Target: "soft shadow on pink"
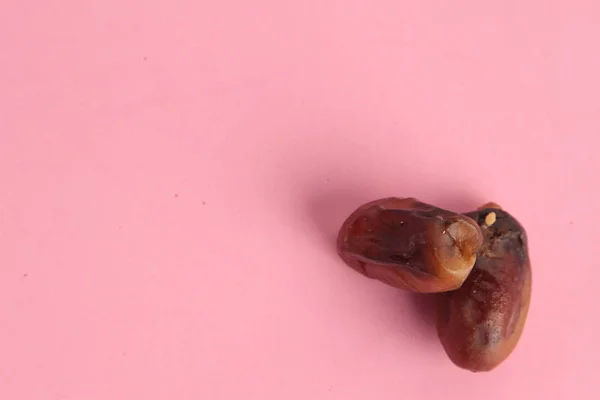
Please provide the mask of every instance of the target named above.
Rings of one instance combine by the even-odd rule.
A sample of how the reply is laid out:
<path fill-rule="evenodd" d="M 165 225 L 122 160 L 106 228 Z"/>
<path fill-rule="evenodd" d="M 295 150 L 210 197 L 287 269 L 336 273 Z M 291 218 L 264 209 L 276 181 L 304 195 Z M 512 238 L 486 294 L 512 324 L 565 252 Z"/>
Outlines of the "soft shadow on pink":
<path fill-rule="evenodd" d="M 325 190 L 321 187 L 312 192 L 308 191 L 306 198 L 306 213 L 316 230 L 323 246 L 331 253 L 336 253 L 336 237 L 343 222 L 356 208 L 365 203 L 381 197 L 393 196 L 404 197 L 417 197 L 408 192 L 391 191 L 387 194 L 379 188 L 375 188 L 373 184 L 352 182 L 331 183 L 341 181 L 333 177 L 329 181 Z M 404 321 L 404 325 L 413 327 L 418 336 L 434 344 L 438 343 L 436 334 L 435 321 L 435 296 L 397 290 L 397 295 L 390 300 L 388 306 L 392 308 L 403 308 L 408 311 L 409 319 Z M 445 196 L 439 194 L 435 196 L 444 200 L 437 200 L 436 205 L 453 211 L 464 212 L 475 208 L 482 203 L 465 195 L 462 199 L 456 192 Z M 347 267 L 341 259 L 337 265 L 341 268 Z M 410 183 L 403 186 L 409 188 Z"/>

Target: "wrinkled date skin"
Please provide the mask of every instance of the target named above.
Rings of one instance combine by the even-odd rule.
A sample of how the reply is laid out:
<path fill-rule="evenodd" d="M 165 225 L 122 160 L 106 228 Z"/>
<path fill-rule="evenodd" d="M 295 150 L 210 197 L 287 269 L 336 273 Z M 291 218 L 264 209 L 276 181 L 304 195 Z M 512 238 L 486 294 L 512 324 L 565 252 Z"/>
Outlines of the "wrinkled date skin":
<path fill-rule="evenodd" d="M 526 233 L 517 220 L 494 204 L 488 204 L 476 211 L 465 214 L 478 222 L 482 228 L 484 236 L 484 242 L 477 256 L 477 260 L 471 273 L 460 289 L 438 295 L 437 331 L 444 348 L 450 359 L 459 367 L 476 372 L 492 370 L 508 357 L 515 348 L 523 330 L 529 306 L 531 290 L 531 272 Z"/>
<path fill-rule="evenodd" d="M 366 204 L 360 207 L 345 221 L 340 230 L 337 244 L 338 252 L 343 260 L 351 267 L 368 277 L 376 279 L 394 287 L 421 293 L 435 293 L 456 289 L 465 281 L 475 262 L 476 254 L 484 240 L 481 230 L 475 221 L 468 217 L 432 206 L 412 198 L 384 198 Z"/>

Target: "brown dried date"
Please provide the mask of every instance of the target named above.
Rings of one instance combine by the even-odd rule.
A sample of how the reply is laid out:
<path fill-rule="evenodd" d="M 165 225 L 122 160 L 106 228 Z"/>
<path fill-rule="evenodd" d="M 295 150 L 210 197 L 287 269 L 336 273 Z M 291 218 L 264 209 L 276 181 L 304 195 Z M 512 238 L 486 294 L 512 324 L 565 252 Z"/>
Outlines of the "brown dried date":
<path fill-rule="evenodd" d="M 483 238 L 481 230 L 476 222 L 469 217 L 438 208 L 411 198 L 384 198 L 363 205 L 350 215 L 343 224 L 339 232 L 337 246 L 339 255 L 348 265 L 364 275 L 381 281 L 395 287 L 412 291 L 427 293 L 441 292 L 456 289 L 465 281 L 475 262 L 476 254 L 482 244 Z"/>
<path fill-rule="evenodd" d="M 456 291 L 439 294 L 437 324 L 438 335 L 449 358 L 458 366 L 475 372 L 492 370 L 507 358 L 515 348 L 523 330 L 529 306 L 531 291 L 531 271 L 525 230 L 516 219 L 495 204 L 489 203 L 478 210 L 465 214 L 476 220 L 483 230 L 484 242 L 477 255 L 477 260 L 473 269 L 464 284 Z"/>

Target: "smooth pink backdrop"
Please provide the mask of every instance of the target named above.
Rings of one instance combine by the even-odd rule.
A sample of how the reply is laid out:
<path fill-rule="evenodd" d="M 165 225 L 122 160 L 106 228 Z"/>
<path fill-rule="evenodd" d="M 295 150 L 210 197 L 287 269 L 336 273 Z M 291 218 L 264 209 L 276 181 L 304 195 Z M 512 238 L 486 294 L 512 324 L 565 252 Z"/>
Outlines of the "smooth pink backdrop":
<path fill-rule="evenodd" d="M 599 296 L 600 161 L 600 3 L 592 0 L 420 1 L 365 0 L 147 1 L 4 0 L 0 14 L 0 400 L 184 400 L 255 399 L 259 400 L 516 399 L 599 399 Z M 491 199 L 516 215 L 528 229 L 534 272 L 533 300 L 524 336 L 510 359 L 491 374 L 471 374 L 453 366 L 438 343 L 427 302 L 362 277 L 345 267 L 335 254 L 333 238 L 344 217 L 362 202 L 389 195 L 417 197 L 462 212 Z"/>

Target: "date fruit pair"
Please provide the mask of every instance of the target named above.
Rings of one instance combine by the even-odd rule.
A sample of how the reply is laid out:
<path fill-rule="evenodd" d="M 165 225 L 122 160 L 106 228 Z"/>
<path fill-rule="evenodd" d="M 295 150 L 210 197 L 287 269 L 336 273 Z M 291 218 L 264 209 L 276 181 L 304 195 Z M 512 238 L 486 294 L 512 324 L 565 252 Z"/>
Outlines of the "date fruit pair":
<path fill-rule="evenodd" d="M 462 215 L 421 202 L 413 198 L 385 198 L 365 204 L 352 213 L 343 224 L 339 233 L 337 247 L 341 258 L 351 267 L 367 277 L 379 280 L 394 287 L 419 293 L 437 293 L 437 331 L 442 344 L 451 361 L 458 366 L 475 372 L 492 370 L 508 357 L 515 347 L 521 335 L 529 307 L 531 288 L 531 271 L 525 230 L 515 218 L 494 203 L 489 203 L 472 212 Z"/>

